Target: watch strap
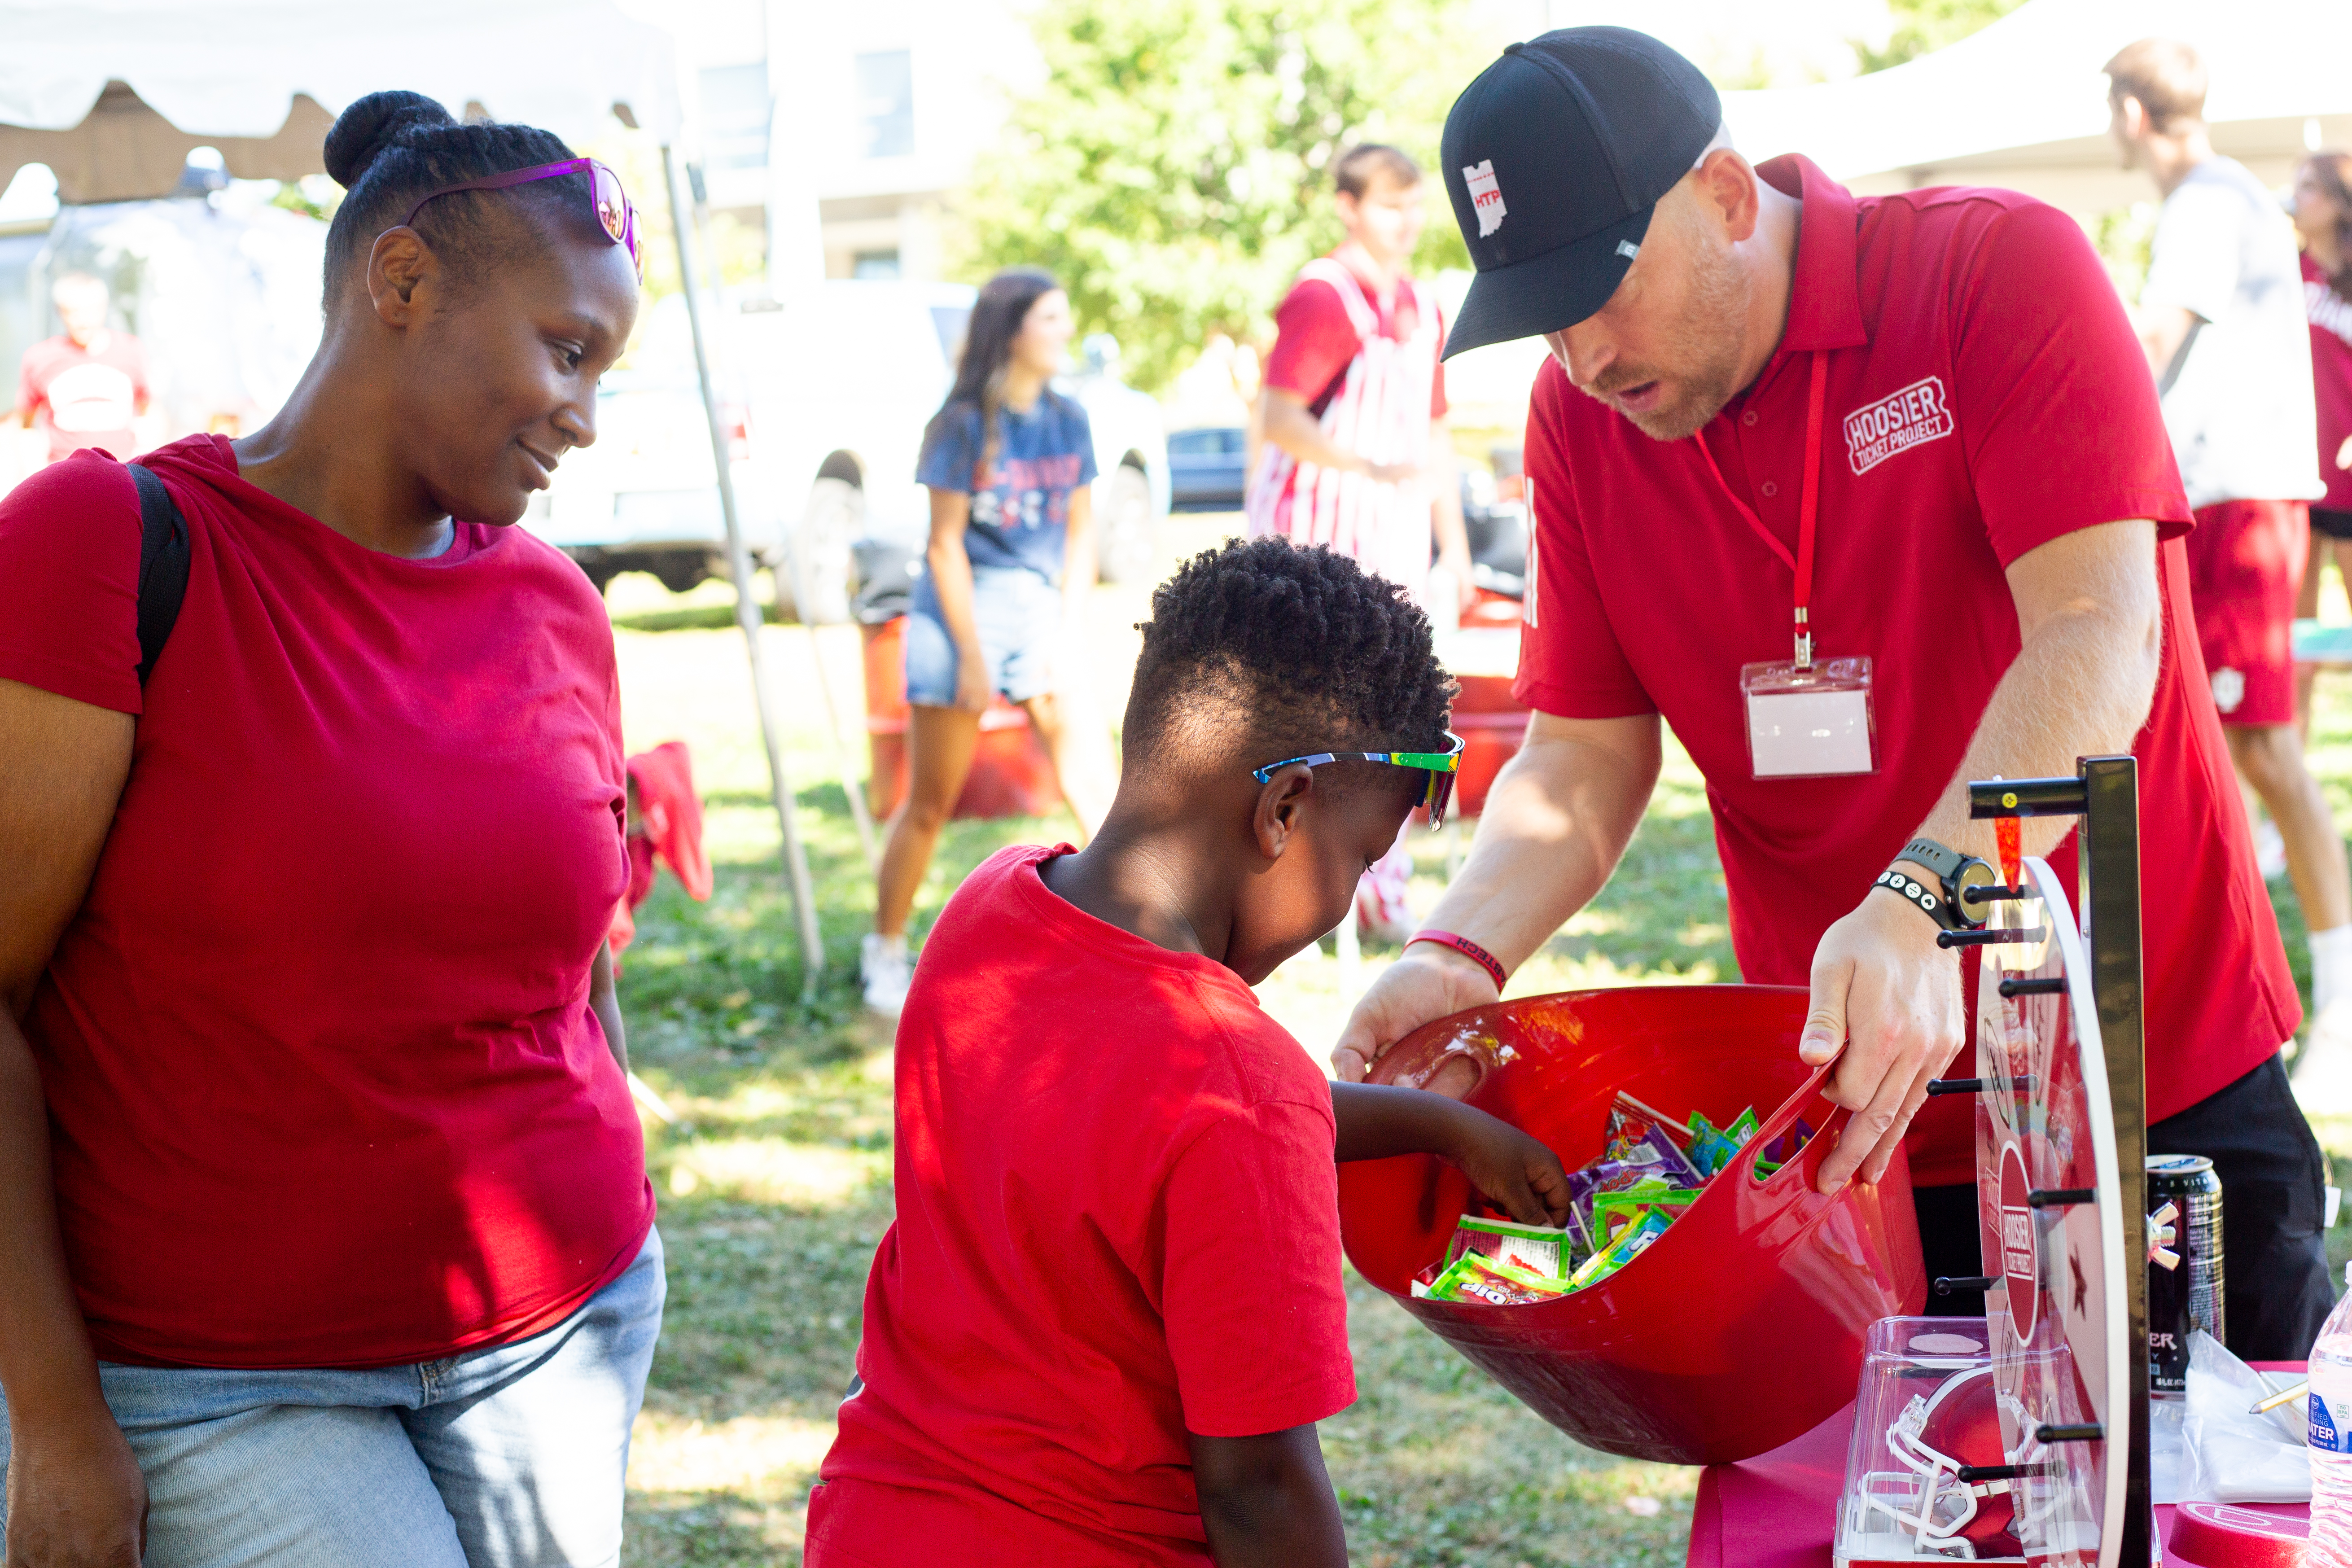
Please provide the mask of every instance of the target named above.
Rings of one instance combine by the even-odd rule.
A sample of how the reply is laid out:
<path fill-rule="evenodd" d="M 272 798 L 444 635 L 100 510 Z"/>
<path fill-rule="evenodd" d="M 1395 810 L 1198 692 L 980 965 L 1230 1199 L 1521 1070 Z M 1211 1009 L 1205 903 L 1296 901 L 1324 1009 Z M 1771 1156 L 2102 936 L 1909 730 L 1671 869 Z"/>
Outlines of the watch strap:
<path fill-rule="evenodd" d="M 1911 839 L 1897 857 L 1897 860 L 1908 860 L 1927 868 L 1948 885 L 1954 881 L 1964 861 L 1972 858 L 1932 838 L 1922 836 Z"/>
<path fill-rule="evenodd" d="M 1942 887 L 1926 882 L 1898 866 L 1891 866 L 1876 878 L 1873 886 L 1894 893 L 1922 910 L 1941 928 L 1948 931 L 1964 929 L 1964 924 Z M 1916 859 L 1914 856 L 1906 854 L 1905 859 Z"/>

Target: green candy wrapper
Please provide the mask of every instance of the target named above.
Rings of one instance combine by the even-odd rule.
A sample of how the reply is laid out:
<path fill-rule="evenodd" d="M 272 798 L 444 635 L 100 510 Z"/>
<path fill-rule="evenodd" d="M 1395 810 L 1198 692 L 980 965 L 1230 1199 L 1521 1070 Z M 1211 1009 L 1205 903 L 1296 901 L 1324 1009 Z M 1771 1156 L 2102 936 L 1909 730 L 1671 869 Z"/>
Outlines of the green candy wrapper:
<path fill-rule="evenodd" d="M 1497 1263 L 1477 1253 L 1465 1253 L 1446 1268 L 1429 1288 L 1429 1299 L 1495 1305 L 1527 1304 L 1557 1299 L 1567 1292 L 1566 1282 L 1506 1263 Z"/>
<path fill-rule="evenodd" d="M 1730 1163 L 1758 1126 L 1752 1107 L 1724 1129 L 1715 1128 L 1703 1114 L 1694 1112 L 1689 1120 L 1695 1135 L 1689 1152 L 1691 1161 L 1703 1177 L 1711 1179 Z"/>
<path fill-rule="evenodd" d="M 1569 1282 L 1570 1289 L 1580 1289 L 1608 1279 L 1664 1235 L 1670 1223 L 1665 1215 L 1653 1208 L 1645 1213 L 1580 1267 Z"/>
<path fill-rule="evenodd" d="M 1594 1224 L 1597 1231 L 1609 1241 L 1613 1241 L 1624 1226 L 1633 1224 L 1644 1214 L 1657 1212 L 1670 1223 L 1700 1196 L 1698 1190 L 1672 1188 L 1662 1185 L 1653 1189 L 1600 1194 L 1594 1201 Z"/>

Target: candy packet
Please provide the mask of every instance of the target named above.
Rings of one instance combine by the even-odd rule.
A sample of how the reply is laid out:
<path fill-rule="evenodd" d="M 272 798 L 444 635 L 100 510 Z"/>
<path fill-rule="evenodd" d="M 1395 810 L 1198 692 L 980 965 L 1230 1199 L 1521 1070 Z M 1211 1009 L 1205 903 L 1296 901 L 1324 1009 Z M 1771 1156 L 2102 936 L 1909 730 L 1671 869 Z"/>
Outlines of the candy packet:
<path fill-rule="evenodd" d="M 1614 1240 L 1623 1228 L 1638 1221 L 1643 1214 L 1654 1212 L 1663 1215 L 1670 1223 L 1701 1195 L 1697 1190 L 1670 1188 L 1663 1186 L 1639 1188 L 1627 1192 L 1599 1194 L 1595 1199 L 1593 1215 L 1596 1231 L 1603 1239 L 1603 1245 Z"/>
<path fill-rule="evenodd" d="M 1496 1262 L 1511 1264 L 1551 1279 L 1565 1279 L 1591 1247 L 1576 1245 L 1582 1238 L 1570 1227 L 1541 1227 L 1501 1218 L 1465 1215 L 1450 1245 L 1446 1261 L 1450 1264 L 1473 1252 Z"/>
<path fill-rule="evenodd" d="M 1653 1123 L 1621 1108 L 1612 1108 L 1602 1156 L 1581 1170 L 1568 1173 L 1570 1209 L 1585 1233 L 1598 1246 L 1601 1239 L 1591 1221 L 1592 1201 L 1599 1193 L 1628 1191 L 1648 1179 L 1670 1188 L 1695 1189 L 1704 1185 L 1704 1177 L 1677 1146 Z"/>
<path fill-rule="evenodd" d="M 1711 1179 L 1729 1163 L 1757 1128 L 1752 1107 L 1726 1128 L 1717 1129 L 1703 1114 L 1694 1111 L 1689 1119 L 1694 1135 L 1688 1156 L 1701 1176 Z M 1738 1131 L 1741 1121 L 1748 1123 L 1744 1131 Z"/>
<path fill-rule="evenodd" d="M 1671 1223 L 1664 1213 L 1653 1208 L 1644 1213 L 1582 1264 L 1568 1282 L 1570 1289 L 1581 1289 L 1608 1279 L 1664 1235 Z"/>
<path fill-rule="evenodd" d="M 1495 1305 L 1517 1305 L 1558 1299 L 1568 1290 L 1567 1282 L 1506 1263 L 1496 1262 L 1478 1253 L 1465 1253 L 1446 1268 L 1429 1288 L 1430 1300 L 1478 1302 Z"/>
<path fill-rule="evenodd" d="M 1523 1225 L 1480 1201 L 1460 1220 L 1443 1259 L 1416 1274 L 1409 1286 L 1414 1297 L 1508 1304 L 1552 1298 L 1606 1279 L 1654 1242 L 1756 1135 L 1761 1126 L 1752 1105 L 1720 1128 L 1697 1112 L 1673 1128 L 1690 1142 L 1686 1152 L 1662 1123 L 1666 1114 L 1622 1095 L 1612 1104 L 1602 1153 L 1580 1170 L 1569 1173 L 1570 1211 L 1568 1225 L 1556 1228 Z M 1802 1121 L 1759 1152 L 1754 1170 L 1759 1178 L 1769 1174 L 1806 1147 L 1814 1130 Z"/>

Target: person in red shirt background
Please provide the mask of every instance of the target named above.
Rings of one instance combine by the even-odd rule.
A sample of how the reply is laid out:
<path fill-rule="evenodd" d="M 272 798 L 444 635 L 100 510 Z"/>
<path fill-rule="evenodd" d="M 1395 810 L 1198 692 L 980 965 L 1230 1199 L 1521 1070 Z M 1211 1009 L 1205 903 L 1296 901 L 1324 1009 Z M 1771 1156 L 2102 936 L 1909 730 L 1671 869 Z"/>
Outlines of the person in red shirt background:
<path fill-rule="evenodd" d="M 6 1555 L 25 1563 L 339 1563 L 353 1568 L 519 1568 L 617 1560 L 628 1437 L 660 1327 L 664 1270 L 605 937 L 628 880 L 617 673 L 609 620 L 578 567 L 514 523 L 565 451 L 593 442 L 597 381 L 626 344 L 638 310 L 634 220 L 615 178 L 530 127 L 457 123 L 432 99 L 395 91 L 351 104 L 324 141 L 326 168 L 348 192 L 327 237 L 323 342 L 281 414 L 241 441 L 197 435 L 146 455 L 185 527 L 186 590 L 168 642 L 142 665 L 136 476 L 99 450 L 50 465 L 0 502 L 0 1380 Z"/>
<path fill-rule="evenodd" d="M 1302 544 L 1326 544 L 1422 598 L 1429 582 L 1433 542 L 1456 609 L 1475 598 L 1438 353 L 1445 332 L 1437 302 L 1405 273 L 1424 226 L 1423 174 L 1409 156 L 1392 146 L 1365 142 L 1334 162 L 1334 204 L 1347 238 L 1336 250 L 1307 264 L 1276 313 L 1276 333 L 1253 421 L 1258 444 L 1244 503 L 1250 536 L 1279 535 Z M 1412 864 L 1402 840 L 1366 874 L 1357 906 L 1359 923 L 1370 934 L 1400 942 L 1412 928 L 1407 887 Z"/>
<path fill-rule="evenodd" d="M 105 284 L 88 273 L 73 272 L 58 279 L 51 293 L 65 331 L 27 349 L 21 361 L 16 412 L 22 427 L 42 429 L 47 440 L 47 461 L 54 462 L 79 449 L 96 447 L 126 458 L 138 447 L 132 421 L 146 415 L 151 395 L 146 354 L 136 336 L 109 327 L 110 296 Z"/>
<path fill-rule="evenodd" d="M 1640 819 L 1659 772 L 1664 722 L 1706 776 L 1740 971 L 1748 982 L 1811 986 L 1803 1059 L 1835 1064 L 1831 1097 L 1855 1113 L 1821 1174 L 1824 1187 L 1880 1177 L 1906 1143 L 1930 1276 L 1979 1276 L 1970 1102 L 1926 1095 L 1966 1039 L 1962 964 L 1936 943 L 1968 860 L 1997 858 L 1991 826 L 1969 819 L 1968 780 L 2072 774 L 2078 756 L 2131 750 L 2140 761 L 2146 901 L 2147 1150 L 2210 1155 L 2224 1184 L 2229 1344 L 2246 1358 L 2301 1357 L 2333 1302 L 2323 1237 L 2325 1162 L 2290 1092 L 2279 1051 L 2301 1015 L 2198 650 L 2180 540 L 2191 521 L 2150 375 L 2105 269 L 2071 218 L 2013 192 L 1929 189 L 1859 200 L 1797 155 L 1752 167 L 1722 136 L 1720 101 L 1701 73 L 1656 40 L 1623 28 L 1575 28 L 1515 45 L 1456 101 L 1444 135 L 1446 180 L 1477 271 L 1447 350 L 1540 333 L 1553 350 L 1535 383 L 1527 446 L 1535 541 L 1517 693 L 1535 710 L 1526 745 L 1493 786 L 1470 858 L 1419 940 L 1367 991 L 1334 1054 L 1350 1079 L 1419 1023 L 1481 1003 L 1607 879 Z M 1823 673 L 1867 656 L 1874 685 L 1839 698 L 1838 724 L 1773 727 L 1771 672 L 1811 658 Z M 2024 845 L 2074 885 L 2070 824 L 2028 821 Z M 1895 876 L 1938 891 L 1940 917 L 1890 885 Z M 1931 1310 L 1982 1311 L 1958 1294 L 1931 1299 Z"/>
<path fill-rule="evenodd" d="M 2324 513 L 2326 537 L 2336 541 L 2352 540 L 2352 153 L 2331 151 L 2313 153 L 2299 164 L 2293 187 L 2294 215 L 2303 242 L 2302 265 L 2312 341 L 2318 407 L 2319 463 L 2327 493 L 2313 509 L 2315 521 Z"/>

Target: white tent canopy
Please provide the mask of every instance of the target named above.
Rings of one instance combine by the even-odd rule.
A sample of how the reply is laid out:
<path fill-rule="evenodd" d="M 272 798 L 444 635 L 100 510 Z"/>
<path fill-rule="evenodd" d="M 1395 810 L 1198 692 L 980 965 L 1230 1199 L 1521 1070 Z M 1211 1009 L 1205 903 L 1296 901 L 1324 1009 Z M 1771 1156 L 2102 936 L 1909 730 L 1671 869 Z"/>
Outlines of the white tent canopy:
<path fill-rule="evenodd" d="M 177 184 L 191 149 L 211 143 L 234 176 L 286 179 L 323 172 L 322 142 L 333 114 L 370 92 L 393 87 L 424 92 L 459 114 L 475 103 L 498 119 L 542 127 L 575 145 L 593 138 L 613 116 L 649 132 L 663 145 L 664 171 L 690 312 L 742 629 L 747 641 L 804 958 L 803 990 L 813 995 L 824 962 L 807 863 L 796 832 L 743 547 L 731 491 L 728 447 L 716 416 L 696 300 L 700 273 L 693 261 L 693 229 L 670 154 L 682 121 L 675 44 L 667 33 L 627 16 L 609 0 L 411 0 L 393 8 L 303 0 L 0 0 L 0 190 L 26 162 L 49 165 L 64 201 L 81 204 L 167 195 Z"/>
<path fill-rule="evenodd" d="M 2110 141 L 2104 64 L 2124 45 L 2151 35 L 2181 38 L 2202 52 L 2211 80 L 2207 110 L 2216 146 L 2278 184 L 2315 130 L 2322 145 L 2352 146 L 2352 5 L 2344 0 L 2031 0 L 2016 11 L 1950 47 L 1887 71 L 1809 87 L 1725 94 L 1726 121 L 1742 151 L 1759 157 L 1800 151 L 1861 192 L 1883 192 L 1931 184 L 1989 184 L 2021 189 L 2084 217 L 2155 197 L 2147 174 L 2122 171 Z"/>
<path fill-rule="evenodd" d="M 373 90 L 399 87 L 429 94 L 460 115 L 472 103 L 500 119 L 544 127 L 575 144 L 593 137 L 615 111 L 667 143 L 676 140 L 681 110 L 672 41 L 667 33 L 629 17 L 607 0 L 414 0 L 395 9 L 299 0 L 0 0 L 0 189 L 24 163 L 47 163 L 66 202 L 91 202 L 165 195 L 178 180 L 189 149 L 212 144 L 238 177 L 289 179 L 321 171 L 320 142 L 334 113 Z"/>

